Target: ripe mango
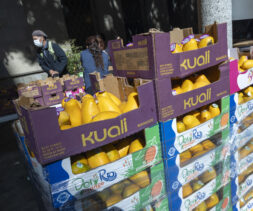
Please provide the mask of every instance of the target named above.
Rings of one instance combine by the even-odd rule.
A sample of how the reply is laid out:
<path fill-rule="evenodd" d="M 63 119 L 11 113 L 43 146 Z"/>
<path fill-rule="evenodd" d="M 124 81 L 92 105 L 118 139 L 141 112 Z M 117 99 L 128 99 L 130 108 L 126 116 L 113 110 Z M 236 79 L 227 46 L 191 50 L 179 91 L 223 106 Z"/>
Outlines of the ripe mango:
<path fill-rule="evenodd" d="M 122 102 L 119 106 L 119 107 L 123 114 L 123 112 L 125 107 L 127 103 L 128 102 Z"/>
<path fill-rule="evenodd" d="M 143 149 L 144 146 L 142 144 L 140 139 L 136 139 L 132 141 L 129 148 L 129 153 L 133 153 L 142 149 Z"/>
<path fill-rule="evenodd" d="M 93 120 L 91 119 L 96 116 L 99 112 L 99 110 L 97 105 L 94 99 L 95 98 L 86 98 L 84 101 L 83 99 L 81 111 L 82 115 L 82 123 L 85 124 L 89 123 Z"/>
<path fill-rule="evenodd" d="M 175 53 L 179 53 L 183 52 L 182 47 L 182 45 L 177 43 L 173 43 L 170 45 L 170 49 L 173 55 Z"/>
<path fill-rule="evenodd" d="M 108 189 L 105 189 L 101 192 L 99 192 L 97 193 L 99 198 L 104 202 L 110 197 L 111 193 L 110 194 L 110 189 L 106 188 Z"/>
<path fill-rule="evenodd" d="M 202 144 L 198 144 L 194 146 L 189 149 L 192 154 L 195 154 L 200 152 L 205 149 L 203 148 Z"/>
<path fill-rule="evenodd" d="M 244 62 L 248 60 L 248 57 L 246 56 L 241 56 L 238 62 L 238 66 L 241 67 L 242 66 Z"/>
<path fill-rule="evenodd" d="M 111 93 L 109 92 L 107 92 L 109 96 L 118 107 L 121 103 L 121 100 L 117 97 Z"/>
<path fill-rule="evenodd" d="M 59 115 L 58 120 L 59 126 L 68 124 L 69 126 L 70 124 L 70 118 L 69 114 L 65 111 L 61 111 Z"/>
<path fill-rule="evenodd" d="M 195 82 L 193 88 L 194 89 L 198 89 L 205 86 L 209 85 L 210 84 L 204 81 L 198 81 L 200 82 Z"/>
<path fill-rule="evenodd" d="M 213 37 L 206 34 L 204 36 L 203 34 L 200 38 L 200 42 L 198 43 L 198 47 L 201 48 L 206 47 L 210 45 L 213 45 L 214 43 L 214 39 Z"/>
<path fill-rule="evenodd" d="M 80 174 L 85 172 L 91 169 L 90 168 L 88 165 L 88 162 L 84 155 L 80 155 L 73 157 L 73 161 L 71 157 L 71 166 L 73 174 Z"/>
<path fill-rule="evenodd" d="M 195 81 L 195 83 L 198 82 L 207 82 L 205 83 L 210 84 L 210 82 L 204 74 L 202 74 L 198 76 L 197 77 Z"/>
<path fill-rule="evenodd" d="M 139 105 L 138 98 L 138 94 L 137 92 L 133 92 L 129 94 L 127 102 L 123 111 L 123 113 L 126 113 L 133 110 L 138 109 Z"/>
<path fill-rule="evenodd" d="M 183 163 L 191 159 L 192 158 L 192 154 L 191 153 L 189 150 L 187 150 L 181 153 L 180 154 L 180 163 Z"/>
<path fill-rule="evenodd" d="M 114 162 L 114 161 L 119 159 L 120 157 L 119 153 L 115 147 L 111 144 L 109 144 L 107 145 L 102 147 L 102 148 L 106 153 L 110 161 L 110 162 Z"/>
<path fill-rule="evenodd" d="M 62 130 L 66 130 L 72 128 L 72 126 L 70 125 L 61 125 L 60 128 Z"/>
<path fill-rule="evenodd" d="M 117 112 L 108 111 L 104 111 L 106 112 L 101 112 L 96 115 L 92 120 L 92 122 L 101 121 L 109 119 L 111 119 L 115 118 L 121 114 Z"/>
<path fill-rule="evenodd" d="M 198 45 L 197 41 L 193 38 L 190 38 L 189 37 L 185 38 L 182 42 L 183 46 L 182 49 L 185 53 L 185 51 L 189 51 L 198 49 Z"/>
<path fill-rule="evenodd" d="M 83 96 L 81 102 L 82 100 L 82 104 L 86 99 L 94 99 L 92 95 L 88 94 L 87 94 Z"/>
<path fill-rule="evenodd" d="M 201 155 L 206 153 L 207 151 L 208 150 L 205 150 L 198 152 L 196 154 L 195 153 L 193 157 L 197 157 Z"/>
<path fill-rule="evenodd" d="M 209 111 L 211 115 L 212 118 L 216 117 L 216 116 L 220 115 L 220 110 L 218 105 L 214 103 L 209 106 Z"/>
<path fill-rule="evenodd" d="M 121 112 L 121 111 L 117 105 L 115 104 L 111 98 L 103 96 L 104 95 L 99 95 L 97 96 L 98 102 L 98 107 L 100 112 L 110 111 L 112 112 L 116 112 L 120 114 Z"/>
<path fill-rule="evenodd" d="M 201 181 L 205 184 L 212 180 L 212 179 L 216 178 L 217 174 L 216 176 L 216 172 L 214 168 L 212 167 L 209 168 L 209 169 L 202 174 L 199 176 L 201 177 L 199 177 Z"/>
<path fill-rule="evenodd" d="M 129 138 L 125 138 L 127 139 L 120 140 L 115 146 L 118 151 L 118 152 L 120 156 L 120 158 L 121 158 L 127 155 L 130 147 L 130 140 Z"/>
<path fill-rule="evenodd" d="M 211 113 L 207 110 L 203 110 L 202 112 L 201 110 L 200 121 L 201 123 L 205 122 L 211 119 L 212 117 Z"/>
<path fill-rule="evenodd" d="M 177 132 L 180 133 L 184 132 L 186 129 L 184 123 L 182 121 L 178 121 L 177 124 Z"/>
<path fill-rule="evenodd" d="M 198 180 L 194 182 L 193 183 L 192 187 L 193 186 L 192 190 L 193 188 L 193 192 L 194 192 L 202 188 L 204 185 L 205 184 L 201 183 L 203 182 Z"/>
<path fill-rule="evenodd" d="M 112 192 L 112 193 L 120 195 L 123 191 L 125 186 L 126 185 L 122 182 L 118 182 L 120 183 L 117 183 L 111 186 L 110 189 Z"/>
<path fill-rule="evenodd" d="M 192 187 L 191 187 L 189 183 L 188 183 L 182 186 L 183 199 L 184 198 L 185 198 L 193 193 Z"/>
<path fill-rule="evenodd" d="M 205 202 L 203 202 L 197 206 L 194 211 L 206 211 L 207 210 L 207 206 Z"/>
<path fill-rule="evenodd" d="M 209 209 L 213 207 L 219 203 L 219 199 L 217 194 L 215 193 L 211 195 L 206 201 L 207 208 Z"/>
<path fill-rule="evenodd" d="M 96 149 L 91 151 L 90 151 L 86 153 L 87 158 L 89 166 L 93 169 L 106 164 L 110 162 L 110 161 L 106 153 L 100 149 Z"/>
<path fill-rule="evenodd" d="M 81 110 L 78 104 L 77 100 L 73 99 L 66 99 L 64 106 L 65 111 L 69 114 L 70 118 L 70 122 L 72 127 L 75 127 L 81 125 L 82 123 Z"/>
<path fill-rule="evenodd" d="M 106 206 L 108 207 L 112 206 L 112 205 L 117 203 L 122 200 L 122 199 L 121 195 L 117 194 L 116 194 L 109 196 L 109 197 L 106 201 Z"/>
<path fill-rule="evenodd" d="M 244 94 L 240 92 L 238 94 L 238 103 L 239 105 L 244 103 Z"/>
<path fill-rule="evenodd" d="M 125 187 L 122 195 L 124 197 L 122 198 L 126 198 L 138 191 L 139 191 L 140 187 L 135 184 L 131 184 L 131 185 Z"/>
<path fill-rule="evenodd" d="M 216 146 L 213 142 L 209 140 L 206 140 L 201 143 L 205 150 L 210 150 L 216 147 Z"/>
<path fill-rule="evenodd" d="M 181 86 L 181 88 L 183 92 L 183 93 L 191 91 L 194 89 L 194 86 L 192 81 L 188 79 L 187 79 L 185 80 L 184 80 Z"/>
<path fill-rule="evenodd" d="M 142 188 L 143 188 L 150 184 L 150 181 L 149 176 L 147 171 L 142 171 L 129 178 L 130 180 Z"/>
<path fill-rule="evenodd" d="M 251 86 L 250 86 L 244 90 L 244 94 L 248 95 L 249 96 L 253 96 L 253 87 Z"/>
<path fill-rule="evenodd" d="M 172 92 L 174 96 L 175 95 L 178 95 L 183 93 L 183 91 L 180 86 L 175 86 L 177 87 L 174 87 Z"/>
<path fill-rule="evenodd" d="M 241 69 L 247 70 L 251 68 L 253 68 L 253 60 L 251 59 L 249 60 L 247 60 L 244 62 L 243 63 L 241 67 L 243 68 Z"/>
<path fill-rule="evenodd" d="M 200 122 L 195 116 L 191 115 L 187 115 L 183 118 L 183 122 L 185 125 L 187 130 L 192 128 L 195 127 L 200 124 Z"/>

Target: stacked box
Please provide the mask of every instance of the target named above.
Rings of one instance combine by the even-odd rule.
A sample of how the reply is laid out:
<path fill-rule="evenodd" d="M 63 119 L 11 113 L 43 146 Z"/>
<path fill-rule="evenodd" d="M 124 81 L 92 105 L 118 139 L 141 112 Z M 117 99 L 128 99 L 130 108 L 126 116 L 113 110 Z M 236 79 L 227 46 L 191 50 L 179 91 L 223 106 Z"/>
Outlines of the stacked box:
<path fill-rule="evenodd" d="M 232 144 L 231 151 L 231 185 L 233 204 L 233 210 L 250 210 L 252 207 L 252 202 L 251 198 L 253 186 L 252 182 L 253 176 L 251 169 L 253 168 L 253 151 L 251 146 L 253 145 L 253 129 L 252 125 L 253 121 L 253 106 L 253 100 L 246 98 L 242 101 L 240 94 L 244 92 L 244 90 L 238 92 L 230 96 L 230 104 L 231 108 L 230 113 L 231 146 Z"/>
<path fill-rule="evenodd" d="M 66 97 L 70 97 L 75 98 L 76 96 L 81 94 L 84 93 L 85 88 L 84 81 L 83 77 L 80 77 L 76 75 L 64 75 L 63 78 L 64 88 Z"/>

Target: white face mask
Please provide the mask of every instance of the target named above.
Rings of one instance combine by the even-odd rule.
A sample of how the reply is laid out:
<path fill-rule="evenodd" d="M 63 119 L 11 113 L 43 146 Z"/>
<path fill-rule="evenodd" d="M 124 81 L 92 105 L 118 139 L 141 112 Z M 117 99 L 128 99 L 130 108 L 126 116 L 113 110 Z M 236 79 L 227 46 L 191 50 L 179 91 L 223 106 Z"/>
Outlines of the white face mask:
<path fill-rule="evenodd" d="M 40 47 L 44 46 L 43 45 L 42 41 L 41 43 L 39 39 L 35 39 L 37 40 L 33 40 L 35 46 Z"/>

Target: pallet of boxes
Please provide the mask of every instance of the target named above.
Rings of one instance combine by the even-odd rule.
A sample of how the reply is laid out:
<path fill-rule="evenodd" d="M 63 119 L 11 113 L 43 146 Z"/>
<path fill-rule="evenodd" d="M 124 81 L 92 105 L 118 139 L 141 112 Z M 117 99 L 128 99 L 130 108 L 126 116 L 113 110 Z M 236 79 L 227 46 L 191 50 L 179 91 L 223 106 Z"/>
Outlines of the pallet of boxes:
<path fill-rule="evenodd" d="M 139 80 L 129 81 L 124 77 L 115 77 L 110 75 L 102 79 L 96 74 L 91 74 L 92 85 L 99 91 L 93 96 L 87 94 L 77 93 L 76 98 L 65 97 L 56 105 L 44 105 L 34 102 L 37 96 L 20 97 L 15 103 L 25 137 L 20 139 L 21 135 L 17 135 L 20 145 L 25 153 L 28 165 L 32 173 L 32 178 L 48 208 L 63 210 L 103 210 L 117 208 L 121 210 L 165 210 L 169 207 L 166 195 L 166 187 L 159 128 L 155 101 L 154 84 L 152 80 Z M 66 95 L 66 83 L 63 83 L 63 89 Z"/>
<path fill-rule="evenodd" d="M 214 24 L 206 27 L 205 35 L 193 35 L 192 28 L 182 29 L 175 29 L 167 33 L 152 30 L 148 33 L 133 36 L 133 43 L 124 46 L 122 40 L 109 41 L 110 54 L 115 75 L 123 77 L 140 78 L 153 81 L 155 90 L 155 97 L 158 115 L 161 137 L 168 203 L 170 211 L 205 210 L 231 210 L 231 199 L 230 173 L 229 122 L 229 66 L 227 52 L 226 24 Z M 147 93 L 150 98 L 152 93 Z"/>
<path fill-rule="evenodd" d="M 240 52 L 239 49 L 231 49 L 230 54 L 234 59 L 230 63 L 230 90 L 231 94 L 230 99 L 230 119 L 231 141 L 231 185 L 233 204 L 233 210 L 240 211 L 252 210 L 253 204 L 253 129 L 253 80 L 252 76 L 253 66 L 253 61 L 250 55 L 250 52 Z"/>

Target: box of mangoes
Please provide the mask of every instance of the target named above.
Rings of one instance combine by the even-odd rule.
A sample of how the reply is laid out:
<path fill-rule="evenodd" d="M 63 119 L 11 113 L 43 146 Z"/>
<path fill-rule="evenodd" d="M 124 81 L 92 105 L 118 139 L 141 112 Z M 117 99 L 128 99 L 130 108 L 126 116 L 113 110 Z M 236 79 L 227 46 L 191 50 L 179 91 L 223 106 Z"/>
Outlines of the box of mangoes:
<path fill-rule="evenodd" d="M 160 127 L 162 144 L 163 148 L 163 155 L 164 159 L 169 159 L 173 158 L 195 146 L 203 141 L 208 139 L 223 130 L 229 127 L 229 95 L 220 100 L 212 103 L 197 110 L 191 112 L 170 120 L 166 122 L 160 122 Z"/>
<path fill-rule="evenodd" d="M 147 33 L 136 35 L 132 37 L 133 41 L 125 46 L 124 47 L 122 39 L 113 40 L 108 42 L 108 44 L 110 51 L 110 57 L 112 62 L 114 74 L 118 76 L 123 76 L 136 78 L 155 79 L 160 79 L 170 77 L 178 77 L 182 78 L 188 75 L 220 63 L 227 60 L 227 36 L 226 23 L 219 24 L 215 23 L 205 27 L 205 31 L 204 34 L 193 34 L 192 28 L 179 29 L 175 29 L 169 32 L 162 32 L 155 30 L 151 30 Z"/>
<path fill-rule="evenodd" d="M 172 189 L 167 188 L 168 194 L 169 204 L 170 210 L 183 210 L 187 211 L 194 210 L 202 210 L 203 208 L 210 209 L 217 209 L 214 207 L 219 206 L 224 207 L 225 211 L 228 203 L 230 201 L 230 197 L 228 191 L 230 191 L 230 160 L 229 155 L 227 158 L 221 161 L 214 166 L 208 169 L 188 183 L 181 186 L 178 182 L 173 184 Z M 224 199 L 224 195 L 228 195 L 228 199 L 224 200 L 220 206 L 219 204 L 220 200 Z M 168 181 L 167 177 L 165 181 Z M 227 187 L 227 183 L 229 186 Z"/>
<path fill-rule="evenodd" d="M 45 164 L 77 154 L 101 147 L 120 139 L 125 138 L 157 123 L 157 115 L 153 82 L 148 80 L 135 80 L 134 84 L 131 84 L 124 78 L 110 76 L 110 80 L 104 79 L 110 88 L 111 93 L 106 90 L 98 92 L 93 96 L 87 94 L 82 97 L 81 101 L 71 98 L 65 98 L 61 103 L 64 110 L 57 117 L 57 109 L 53 107 L 33 106 L 27 98 L 21 98 L 15 101 L 17 109 L 23 114 L 20 117 L 27 141 L 29 147 L 41 164 Z"/>

